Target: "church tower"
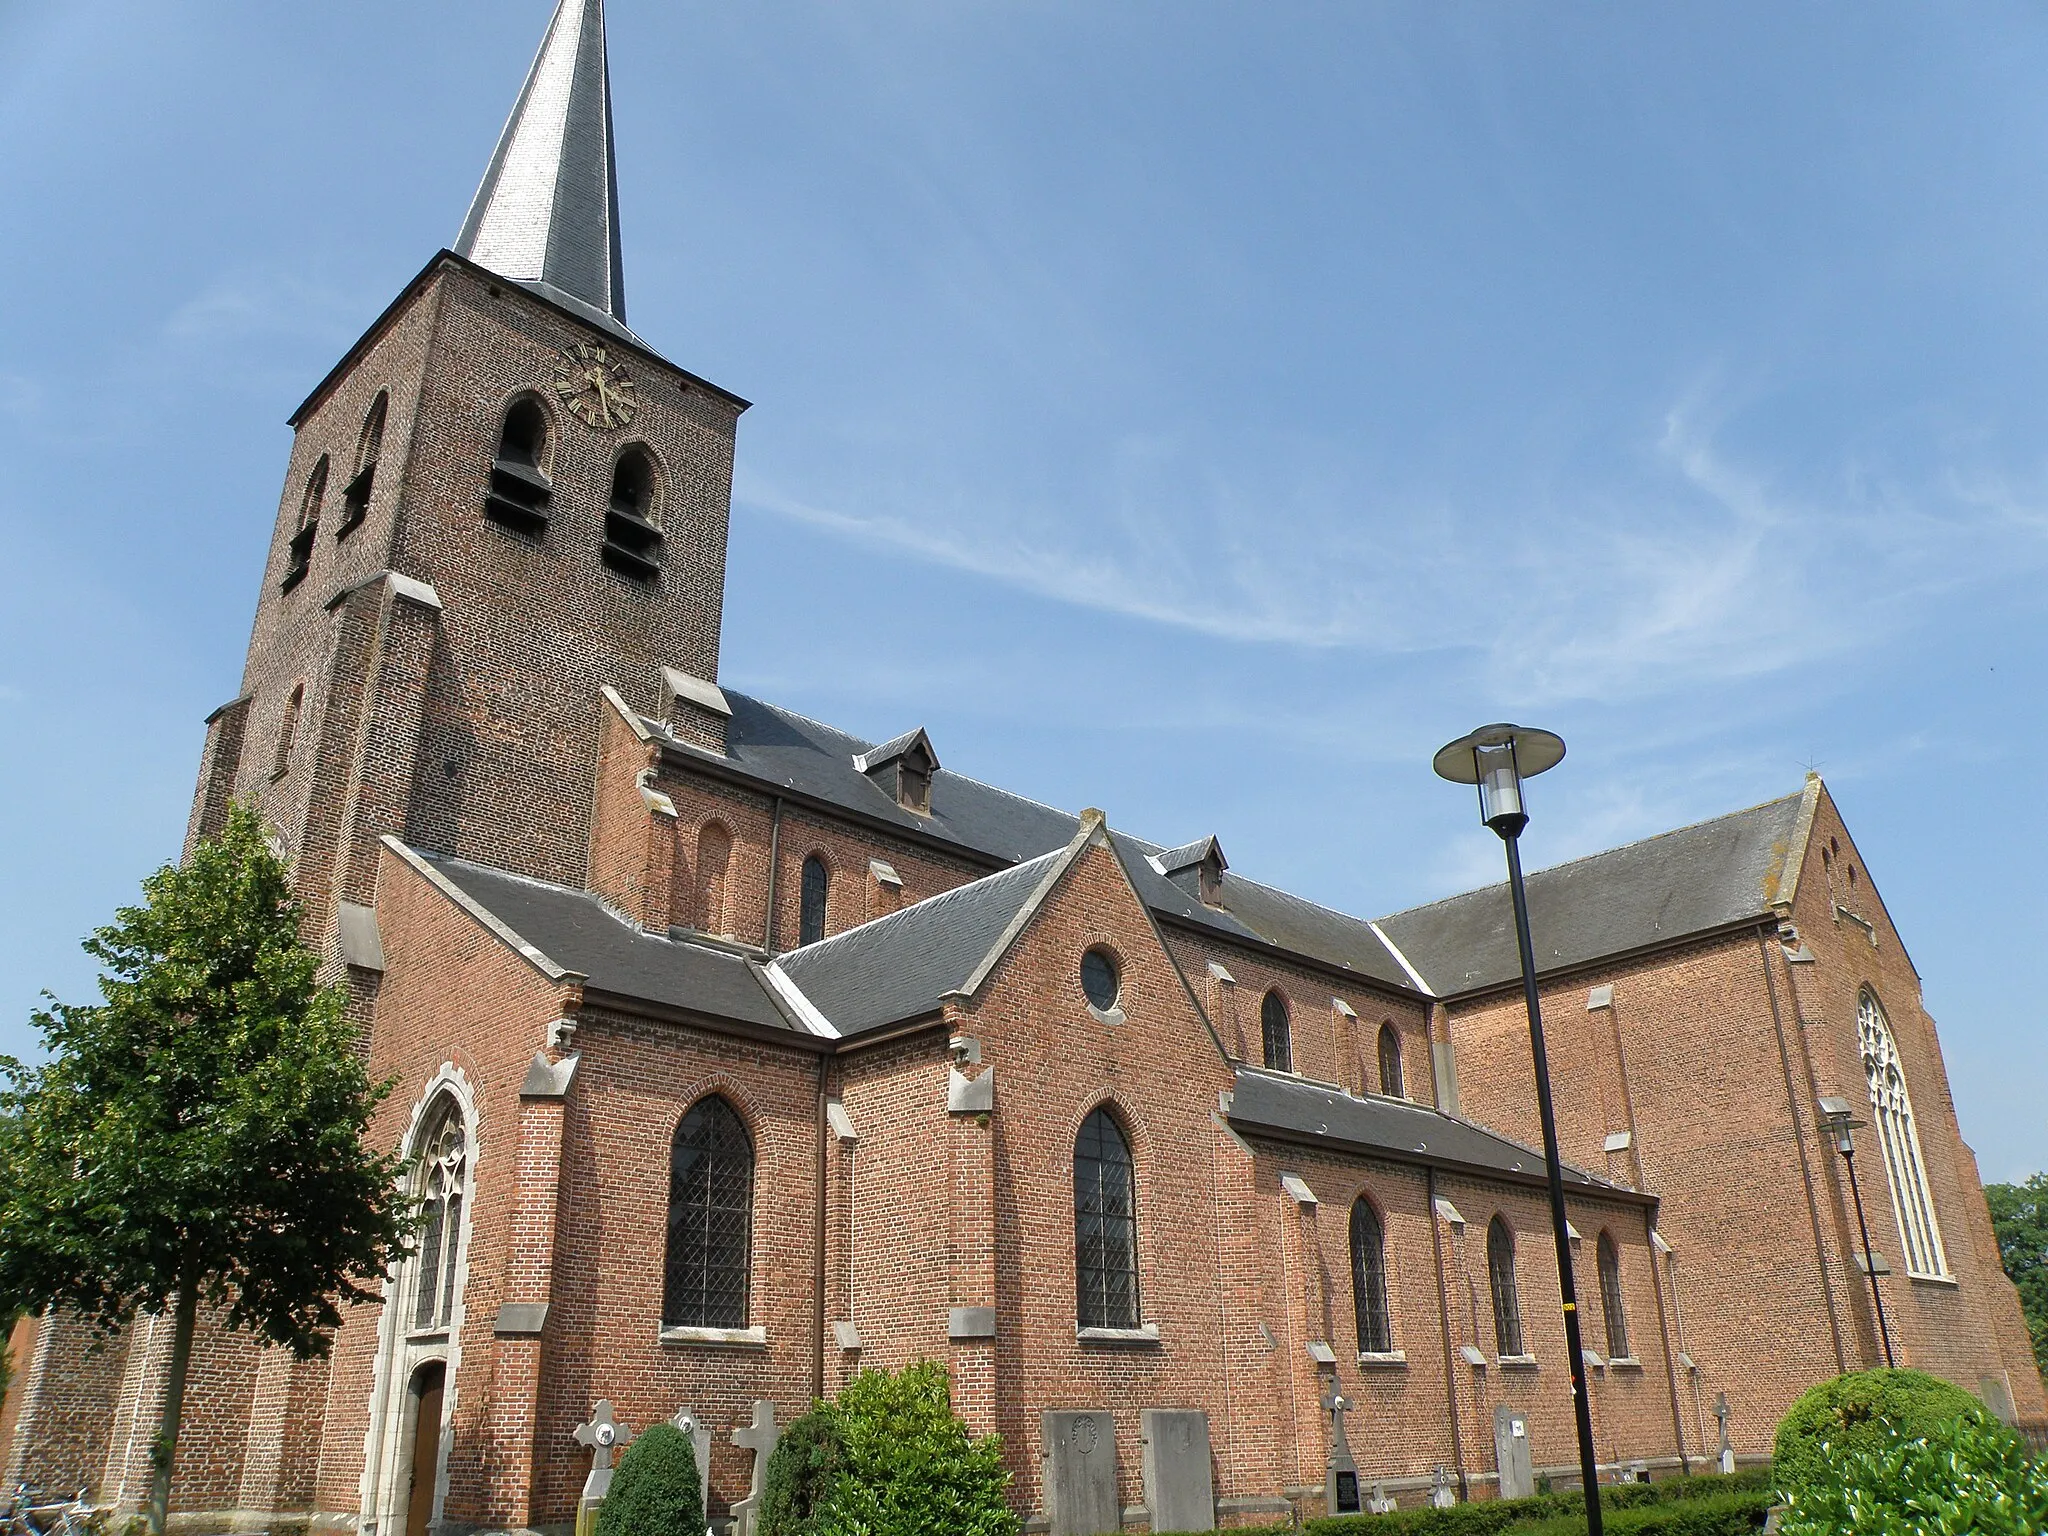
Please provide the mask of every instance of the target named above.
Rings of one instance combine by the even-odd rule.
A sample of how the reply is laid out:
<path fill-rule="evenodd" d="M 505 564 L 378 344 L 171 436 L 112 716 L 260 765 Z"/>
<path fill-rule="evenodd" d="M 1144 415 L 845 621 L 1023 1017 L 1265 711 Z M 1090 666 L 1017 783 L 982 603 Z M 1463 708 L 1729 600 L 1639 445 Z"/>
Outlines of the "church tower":
<path fill-rule="evenodd" d="M 255 798 L 295 858 L 311 936 L 341 958 L 350 908 L 372 905 L 381 834 L 572 886 L 584 885 L 602 687 L 650 713 L 665 712 L 664 675 L 716 680 L 735 426 L 747 402 L 669 362 L 626 326 L 603 0 L 560 0 L 454 246 L 435 255 L 290 418 L 295 435 L 239 696 L 211 716 L 189 836 L 212 832 L 234 798 Z"/>

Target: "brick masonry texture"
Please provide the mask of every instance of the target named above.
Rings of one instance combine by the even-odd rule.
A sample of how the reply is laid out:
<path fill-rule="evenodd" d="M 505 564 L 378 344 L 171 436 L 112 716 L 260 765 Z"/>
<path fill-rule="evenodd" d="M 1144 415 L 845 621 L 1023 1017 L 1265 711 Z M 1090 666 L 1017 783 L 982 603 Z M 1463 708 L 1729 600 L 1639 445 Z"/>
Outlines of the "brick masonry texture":
<path fill-rule="evenodd" d="M 240 692 L 209 721 L 190 829 L 204 836 L 237 796 L 257 802 L 294 862 L 307 932 L 347 999 L 372 1076 L 397 1083 L 370 1136 L 411 1152 L 441 1094 L 463 1106 L 469 1150 L 454 1307 L 447 1331 L 411 1332 L 412 1270 L 348 1314 L 328 1359 L 299 1363 L 207 1322 L 199 1341 L 173 1505 L 193 1530 L 290 1521 L 406 1536 L 412 1371 L 435 1360 L 447 1371 L 431 1533 L 568 1528 L 589 1459 L 570 1434 L 601 1396 L 636 1430 L 688 1406 L 712 1427 L 711 1512 L 721 1519 L 747 1490 L 751 1462 L 729 1435 L 765 1399 L 785 1421 L 863 1367 L 943 1360 L 969 1424 L 1001 1435 L 1019 1511 L 1041 1510 L 1040 1411 L 1089 1408 L 1114 1424 L 1123 1504 L 1141 1505 L 1139 1413 L 1150 1406 L 1205 1409 L 1226 1524 L 1318 1505 L 1331 1432 L 1320 1402 L 1333 1380 L 1353 1406 L 1346 1428 L 1363 1476 L 1416 1503 L 1439 1467 L 1471 1498 L 1493 1493 L 1493 1409 L 1526 1410 L 1539 1468 L 1575 1463 L 1558 1285 L 1541 1183 L 1245 1132 L 1224 1109 L 1241 1065 L 1259 1066 L 1261 998 L 1286 998 L 1294 1072 L 1358 1095 L 1381 1093 L 1380 1028 L 1398 1033 L 1403 1093 L 1531 1145 L 1538 1139 L 1525 1018 L 1515 989 L 1438 1000 L 1147 911 L 1101 834 L 1091 834 L 980 986 L 874 1038 L 834 1041 L 698 1013 L 586 1002 L 580 978 L 523 953 L 386 838 L 587 891 L 650 933 L 693 930 L 763 961 L 797 943 L 804 861 L 829 870 L 828 934 L 989 875 L 1001 861 L 787 798 L 721 771 L 718 717 L 667 697 L 661 668 L 716 679 L 737 401 L 451 256 L 436 258 L 300 413 Z M 1839 1162 L 1814 1121 L 1821 1094 L 1866 1104 L 1855 1019 L 1866 988 L 1883 1001 L 1903 1055 L 1951 1275 L 1908 1278 L 1873 1132 L 1859 1166 L 1900 1358 L 1979 1391 L 1996 1382 L 2028 1423 L 2048 1412 L 1910 961 L 1830 797 L 1819 789 L 1791 904 L 1766 920 L 1547 978 L 1543 990 L 1564 1156 L 1611 1182 L 1570 1198 L 1588 1347 L 1612 1354 L 1594 1256 L 1603 1232 L 1618 1250 L 1631 1355 L 1590 1372 L 1602 1460 L 1701 1467 L 1718 1447 L 1710 1405 L 1725 1391 L 1738 1452 L 1762 1456 L 1784 1407 L 1811 1382 L 1880 1358 Z M 168 1329 L 148 1317 L 104 1341 L 60 1315 L 29 1329 L 0 1441 L 5 1474 L 135 1507 L 162 1391 Z M 748 1330 L 728 1337 L 663 1335 L 669 1156 L 680 1119 L 710 1093 L 733 1105 L 754 1146 Z M 1077 1128 L 1106 1106 L 1135 1152 L 1141 1318 L 1158 1336 L 1085 1340 L 1077 1332 L 1072 1168 Z M 530 395 L 547 415 L 548 526 L 533 539 L 483 516 L 492 459 L 507 406 Z M 665 565 L 653 586 L 622 579 L 599 556 L 613 464 L 628 443 L 656 457 Z M 560 347 L 599 340 L 636 376 L 642 407 L 628 430 L 597 432 L 559 411 L 549 386 Z M 1359 1360 L 1348 1225 L 1359 1200 L 1382 1220 L 1395 1359 Z M 1513 1231 L 1527 1364 L 1497 1359 L 1485 1235 L 1496 1215 Z M 384 971 L 347 966 L 336 933 L 340 901 L 375 907 Z M 976 1042 L 994 1110 L 948 1113 L 954 1037 Z M 365 517 L 344 531 L 341 504 L 379 395 L 386 417 Z M 1121 1022 L 1087 1008 L 1077 966 L 1091 945 L 1119 960 Z M 285 583 L 309 478 L 325 454 L 329 488 L 303 579 Z M 659 748 L 636 715 L 674 718 L 705 757 Z M 992 1308 L 994 1337 L 949 1338 L 951 1310 Z"/>

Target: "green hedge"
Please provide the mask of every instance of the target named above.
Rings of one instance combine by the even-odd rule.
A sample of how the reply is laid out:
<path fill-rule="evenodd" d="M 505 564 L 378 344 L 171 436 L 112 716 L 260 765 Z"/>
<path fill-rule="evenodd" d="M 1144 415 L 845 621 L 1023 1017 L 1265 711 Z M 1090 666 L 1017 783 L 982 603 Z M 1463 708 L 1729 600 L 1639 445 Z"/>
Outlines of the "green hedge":
<path fill-rule="evenodd" d="M 1761 1530 L 1777 1496 L 1771 1490 L 1737 1490 L 1656 1505 L 1618 1508 L 1603 1520 L 1604 1529 L 1616 1536 L 1751 1536 Z M 1515 1536 L 1583 1536 L 1589 1527 L 1582 1512 L 1514 1527 Z"/>
<path fill-rule="evenodd" d="M 1899 1438 L 1889 1445 L 1845 1454 L 1830 1467 L 1831 1475 L 1792 1492 L 1781 1529 L 1788 1536 L 1829 1536 L 1852 1531 L 1858 1536 L 2033 1536 L 2048 1529 L 2048 1463 L 2033 1461 L 2020 1437 L 1989 1419 L 1951 1421 L 1921 1438 Z"/>
<path fill-rule="evenodd" d="M 1818 1384 L 1799 1398 L 1780 1423 L 1773 1452 L 1778 1486 L 1788 1494 L 1805 1488 L 1832 1486 L 1845 1456 L 1883 1450 L 1900 1440 L 1918 1440 L 1958 1422 L 1989 1423 L 1981 1403 L 1966 1390 L 1918 1371 L 1879 1369 L 1846 1374 Z"/>
<path fill-rule="evenodd" d="M 1354 1515 L 1309 1519 L 1302 1528 L 1311 1536 L 1485 1536 L 1543 1528 L 1562 1519 L 1565 1530 L 1584 1530 L 1583 1496 L 1575 1490 L 1514 1500 L 1482 1500 L 1449 1506 L 1408 1508 L 1381 1515 Z M 1602 1485 L 1601 1500 L 1609 1528 L 1712 1536 L 1722 1527 L 1709 1525 L 1695 1533 L 1683 1525 L 1619 1525 L 1624 1516 L 1663 1510 L 1671 1506 L 1740 1499 L 1766 1510 L 1772 1501 L 1769 1473 L 1759 1470 L 1731 1475 L 1671 1476 L 1660 1482 Z"/>

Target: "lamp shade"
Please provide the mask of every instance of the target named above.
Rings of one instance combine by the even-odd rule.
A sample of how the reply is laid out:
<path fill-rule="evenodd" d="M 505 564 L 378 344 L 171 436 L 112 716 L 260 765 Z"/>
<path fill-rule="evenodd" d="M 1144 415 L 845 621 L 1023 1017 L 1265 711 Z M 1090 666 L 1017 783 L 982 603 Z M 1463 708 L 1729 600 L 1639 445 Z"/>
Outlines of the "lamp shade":
<path fill-rule="evenodd" d="M 1551 732 L 1505 724 L 1489 725 L 1445 746 L 1436 754 L 1433 765 L 1437 775 L 1454 782 L 1477 785 L 1483 822 L 1508 838 L 1515 835 L 1528 821 L 1521 794 L 1521 780 L 1554 767 L 1566 755 L 1563 740 Z"/>

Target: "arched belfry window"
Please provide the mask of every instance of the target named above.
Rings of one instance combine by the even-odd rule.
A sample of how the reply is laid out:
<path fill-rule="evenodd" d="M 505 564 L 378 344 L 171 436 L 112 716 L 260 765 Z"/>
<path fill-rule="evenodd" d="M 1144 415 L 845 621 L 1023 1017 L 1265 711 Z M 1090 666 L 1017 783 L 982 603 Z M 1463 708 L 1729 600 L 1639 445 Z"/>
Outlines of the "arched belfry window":
<path fill-rule="evenodd" d="M 626 448 L 616 461 L 607 512 L 602 556 L 607 567 L 630 579 L 650 584 L 658 580 L 664 534 L 659 520 L 658 481 L 652 459 L 646 449 L 637 445 Z"/>
<path fill-rule="evenodd" d="M 1085 1119 L 1076 1140 L 1074 1162 L 1077 1317 L 1081 1328 L 1133 1329 L 1139 1327 L 1139 1311 L 1134 1164 L 1130 1146 L 1120 1126 L 1106 1109 L 1097 1109 Z"/>
<path fill-rule="evenodd" d="M 1381 1219 L 1369 1200 L 1362 1196 L 1354 1203 L 1350 1223 L 1350 1236 L 1355 1317 L 1360 1354 L 1387 1353 L 1393 1350 L 1386 1280 L 1385 1234 Z"/>
<path fill-rule="evenodd" d="M 336 529 L 336 539 L 343 538 L 365 520 L 374 487 L 388 411 L 388 393 L 380 391 L 372 402 L 359 436 L 354 474 L 343 492 L 343 515 Z"/>
<path fill-rule="evenodd" d="M 538 401 L 528 394 L 514 399 L 504 414 L 485 501 L 485 516 L 500 525 L 533 538 L 539 538 L 548 525 L 552 488 L 544 468 L 548 436 L 548 417 Z"/>
<path fill-rule="evenodd" d="M 1524 1353 L 1515 1264 L 1515 1239 L 1503 1217 L 1496 1215 L 1489 1226 L 1487 1243 L 1488 1267 L 1496 1330 L 1497 1354 L 1502 1357 L 1518 1357 Z"/>
<path fill-rule="evenodd" d="M 1598 1238 L 1597 1251 L 1598 1276 L 1605 1324 L 1608 1356 L 1613 1359 L 1631 1358 L 1618 1247 L 1610 1233 L 1603 1230 Z"/>
<path fill-rule="evenodd" d="M 1270 1069 L 1283 1072 L 1292 1072 L 1290 1015 L 1286 1001 L 1278 989 L 1266 992 L 1261 1004 L 1261 1023 L 1264 1065 Z"/>
<path fill-rule="evenodd" d="M 754 1150 L 751 1139 L 737 1112 L 724 1098 L 714 1095 L 701 1100 L 682 1119 L 673 1135 L 662 1321 L 665 1326 L 731 1328 L 748 1326 Z"/>
<path fill-rule="evenodd" d="M 1392 1023 L 1382 1024 L 1378 1039 L 1378 1061 L 1381 1092 L 1388 1097 L 1405 1097 L 1401 1043 L 1399 1032 Z"/>
<path fill-rule="evenodd" d="M 414 1332 L 444 1329 L 450 1324 L 457 1287 L 457 1271 L 466 1188 L 468 1146 L 462 1109 L 452 1095 L 444 1095 L 428 1114 L 418 1148 L 414 1177 L 421 1222 L 411 1323 Z"/>
<path fill-rule="evenodd" d="M 282 589 L 289 591 L 308 575 L 311 555 L 326 494 L 330 467 L 328 455 L 321 454 L 308 478 L 302 496 L 294 535 L 288 547 L 287 570 L 281 582 Z"/>
<path fill-rule="evenodd" d="M 1902 1062 L 1894 1036 L 1882 1006 L 1867 988 L 1861 995 L 1858 1018 L 1859 1043 L 1878 1136 L 1888 1176 L 1908 1274 L 1945 1279 L 1949 1273 Z"/>
<path fill-rule="evenodd" d="M 829 877 L 827 866 L 821 856 L 812 853 L 802 864 L 800 883 L 799 944 L 806 945 L 817 942 L 825 936 Z"/>

